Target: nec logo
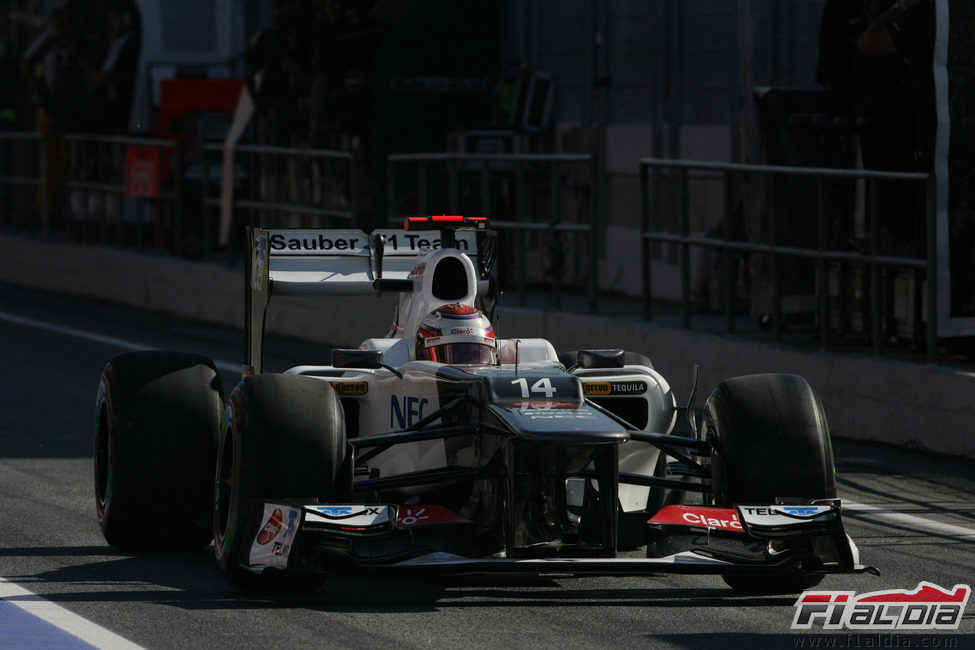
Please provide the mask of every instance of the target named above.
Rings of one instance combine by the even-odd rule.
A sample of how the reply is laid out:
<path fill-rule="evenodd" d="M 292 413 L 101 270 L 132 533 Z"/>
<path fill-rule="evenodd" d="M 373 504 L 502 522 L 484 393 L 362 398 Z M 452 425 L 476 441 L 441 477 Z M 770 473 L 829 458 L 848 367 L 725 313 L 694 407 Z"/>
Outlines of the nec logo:
<path fill-rule="evenodd" d="M 316 509 L 324 515 L 337 516 L 347 515 L 352 513 L 352 506 L 318 506 Z"/>
<path fill-rule="evenodd" d="M 423 417 L 423 412 L 424 408 L 430 401 L 426 398 L 422 398 L 410 396 L 406 396 L 398 397 L 394 395 L 391 396 L 390 419 L 390 427 L 395 428 L 404 429 L 420 421 Z"/>

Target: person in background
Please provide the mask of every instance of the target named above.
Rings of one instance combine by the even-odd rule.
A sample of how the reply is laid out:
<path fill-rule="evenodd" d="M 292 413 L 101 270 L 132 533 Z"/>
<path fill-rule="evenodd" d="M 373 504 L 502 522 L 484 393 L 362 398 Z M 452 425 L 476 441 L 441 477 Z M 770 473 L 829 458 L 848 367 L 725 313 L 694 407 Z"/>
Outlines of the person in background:
<path fill-rule="evenodd" d="M 857 39 L 858 50 L 862 54 L 854 105 L 865 118 L 860 134 L 861 150 L 865 169 L 930 173 L 933 168 L 936 115 L 933 70 L 933 54 L 935 31 L 935 5 L 929 0 L 898 0 L 894 2 L 870 2 L 864 29 Z M 879 204 L 876 211 L 883 229 L 882 237 L 890 237 L 887 253 L 923 254 L 925 237 L 925 188 L 917 184 L 889 183 L 878 184 Z"/>
<path fill-rule="evenodd" d="M 312 81 L 311 59 L 314 17 L 307 0 L 277 0 L 273 26 L 254 35 L 245 58 L 245 83 L 254 100 L 259 115 L 264 121 L 262 139 L 271 144 L 282 146 L 295 146 L 303 142 L 306 136 Z"/>
<path fill-rule="evenodd" d="M 821 18 L 819 40 L 819 57 L 816 70 L 816 82 L 831 92 L 834 111 L 839 114 L 848 114 L 852 107 L 854 60 L 858 55 L 857 40 L 862 30 L 862 0 L 825 0 Z"/>
<path fill-rule="evenodd" d="M 869 55 L 898 57 L 903 65 L 903 72 L 900 82 L 908 109 L 914 118 L 912 124 L 906 125 L 911 131 L 914 166 L 918 171 L 930 171 L 933 167 L 933 148 L 936 126 L 936 110 L 933 69 L 934 44 L 936 24 L 935 7 L 933 0 L 897 0 L 885 11 L 877 16 L 865 29 L 856 42 L 860 50 Z"/>
<path fill-rule="evenodd" d="M 86 70 L 90 80 L 88 119 L 92 120 L 91 131 L 120 134 L 127 132 L 137 69 L 140 45 L 139 36 L 134 25 L 135 10 L 128 1 L 120 0 L 108 6 L 105 16 L 105 24 L 108 48 L 99 65 L 86 64 Z"/>

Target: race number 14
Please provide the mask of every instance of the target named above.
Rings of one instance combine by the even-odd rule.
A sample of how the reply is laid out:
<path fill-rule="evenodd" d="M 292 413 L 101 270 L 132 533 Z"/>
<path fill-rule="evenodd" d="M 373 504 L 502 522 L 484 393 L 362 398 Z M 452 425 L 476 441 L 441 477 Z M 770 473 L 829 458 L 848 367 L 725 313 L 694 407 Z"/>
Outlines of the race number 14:
<path fill-rule="evenodd" d="M 519 386 L 522 398 L 529 398 L 532 393 L 544 394 L 545 398 L 552 398 L 557 391 L 548 377 L 543 377 L 532 384 L 529 391 L 528 380 L 524 377 L 511 380 L 511 384 Z"/>

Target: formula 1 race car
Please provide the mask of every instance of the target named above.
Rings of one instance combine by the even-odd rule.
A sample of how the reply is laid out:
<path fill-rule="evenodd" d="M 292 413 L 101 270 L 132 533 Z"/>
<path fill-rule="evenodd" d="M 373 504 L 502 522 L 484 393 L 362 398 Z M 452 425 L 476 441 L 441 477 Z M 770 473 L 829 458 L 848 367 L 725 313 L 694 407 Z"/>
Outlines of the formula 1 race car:
<path fill-rule="evenodd" d="M 797 591 L 816 584 L 828 573 L 875 571 L 860 564 L 857 549 L 843 530 L 828 429 L 821 403 L 804 378 L 766 373 L 721 381 L 707 400 L 698 426 L 693 396 L 679 407 L 668 383 L 641 353 L 599 348 L 558 353 L 547 339 L 498 338 L 491 323 L 497 304 L 496 237 L 483 220 L 458 217 L 408 219 L 403 230 L 249 230 L 249 261 L 246 274 L 246 361 L 242 379 L 225 400 L 213 361 L 195 354 L 155 351 L 120 354 L 107 363 L 98 390 L 94 439 L 94 469 L 98 520 L 108 543 L 121 549 L 192 548 L 214 543 L 217 564 L 229 583 L 237 589 L 292 591 L 316 588 L 330 573 L 349 571 L 625 575 L 667 572 L 720 574 L 734 589 L 757 592 Z M 377 292 L 400 292 L 393 322 L 385 337 L 364 339 L 356 349 L 332 349 L 329 365 L 298 365 L 280 374 L 262 372 L 264 316 L 271 297 L 290 294 L 361 295 Z"/>

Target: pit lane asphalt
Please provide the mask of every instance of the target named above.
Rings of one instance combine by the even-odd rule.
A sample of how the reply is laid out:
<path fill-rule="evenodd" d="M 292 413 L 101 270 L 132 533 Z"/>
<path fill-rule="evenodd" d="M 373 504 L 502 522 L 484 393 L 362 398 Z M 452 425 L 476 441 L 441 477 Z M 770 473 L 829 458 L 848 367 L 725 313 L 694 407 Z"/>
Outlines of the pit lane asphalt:
<path fill-rule="evenodd" d="M 104 544 L 94 516 L 90 446 L 94 399 L 99 373 L 111 355 L 133 345 L 197 351 L 219 360 L 227 390 L 237 381 L 232 367 L 242 358 L 243 335 L 238 331 L 101 303 L 0 285 L 0 576 L 146 648 L 225 648 L 290 646 L 384 648 L 806 647 L 816 639 L 833 638 L 837 647 L 883 647 L 883 642 L 929 647 L 975 647 L 975 603 L 970 603 L 959 631 L 940 634 L 860 634 L 792 633 L 795 596 L 739 596 L 715 577 L 663 575 L 650 578 L 469 579 L 346 577 L 331 580 L 312 596 L 259 598 L 232 592 L 215 569 L 211 548 L 189 553 L 133 555 L 116 551 Z M 975 583 L 975 463 L 896 449 L 836 440 L 840 496 L 859 505 L 845 513 L 847 531 L 859 544 L 863 562 L 880 567 L 883 575 L 828 576 L 819 589 L 853 590 L 912 589 L 922 580 L 946 587 Z M 269 371 L 327 359 L 328 348 L 275 338 L 267 350 Z M 14 639 L 0 609 L 0 649 Z"/>

